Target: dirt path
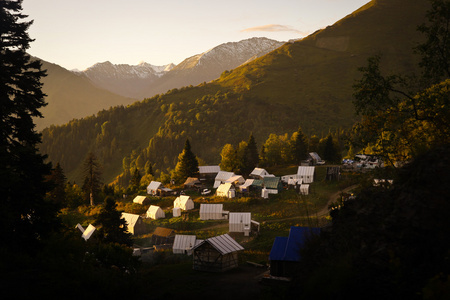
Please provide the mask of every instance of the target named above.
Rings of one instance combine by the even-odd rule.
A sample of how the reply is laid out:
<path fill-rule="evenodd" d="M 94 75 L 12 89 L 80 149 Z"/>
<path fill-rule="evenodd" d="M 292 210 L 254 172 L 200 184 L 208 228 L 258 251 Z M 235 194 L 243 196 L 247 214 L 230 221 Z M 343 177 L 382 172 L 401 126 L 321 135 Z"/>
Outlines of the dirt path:
<path fill-rule="evenodd" d="M 325 207 L 316 213 L 316 214 L 318 217 L 326 215 L 329 213 L 329 208 L 328 210 L 329 205 L 336 201 L 338 201 L 337 200 L 341 194 L 342 193 L 347 193 L 352 190 L 358 187 L 358 185 L 353 185 L 346 188 L 331 195 Z"/>
<path fill-rule="evenodd" d="M 358 187 L 358 185 L 353 185 L 346 188 L 331 195 L 326 205 L 321 210 L 314 214 L 313 215 L 317 217 L 321 217 L 329 214 L 329 208 L 328 210 L 329 205 L 336 201 L 342 193 L 347 193 L 354 189 Z M 299 219 L 304 219 L 309 218 L 306 216 L 292 216 L 294 217 L 290 217 L 279 219 L 267 220 L 264 222 L 269 223 L 284 221 Z M 219 228 L 224 228 L 229 226 L 228 222 L 224 222 L 224 223 L 214 225 L 201 229 L 203 230 L 207 230 Z"/>

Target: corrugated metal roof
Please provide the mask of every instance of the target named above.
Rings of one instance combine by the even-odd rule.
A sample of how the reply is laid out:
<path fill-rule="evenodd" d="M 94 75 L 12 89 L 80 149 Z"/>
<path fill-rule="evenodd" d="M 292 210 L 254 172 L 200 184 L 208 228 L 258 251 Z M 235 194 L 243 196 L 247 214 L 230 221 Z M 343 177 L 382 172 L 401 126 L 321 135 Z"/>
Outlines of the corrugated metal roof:
<path fill-rule="evenodd" d="M 173 247 L 174 252 L 177 250 L 183 250 L 181 251 L 193 249 L 192 248 L 196 245 L 196 236 L 194 235 L 175 235 L 175 237 Z"/>
<path fill-rule="evenodd" d="M 208 243 L 216 249 L 219 253 L 223 255 L 234 252 L 244 250 L 244 248 L 232 238 L 227 234 L 223 234 L 225 235 L 222 235 L 206 239 L 201 243 L 195 246 L 194 249 L 199 247 L 204 243 Z"/>
<path fill-rule="evenodd" d="M 217 173 L 221 172 L 220 171 L 220 166 L 216 165 L 218 166 L 199 166 L 199 174 Z"/>
<path fill-rule="evenodd" d="M 147 188 L 147 190 L 156 190 L 162 186 L 162 183 L 160 182 L 155 181 L 151 181 Z"/>
<path fill-rule="evenodd" d="M 202 203 L 200 206 L 200 213 L 222 213 L 223 211 L 223 204 L 206 204 Z"/>
<path fill-rule="evenodd" d="M 239 223 L 250 224 L 251 220 L 251 213 L 249 212 L 230 212 L 229 215 L 229 223 L 233 223 L 237 224 Z"/>
<path fill-rule="evenodd" d="M 215 178 L 216 181 L 225 181 L 233 176 L 235 176 L 235 173 L 233 172 L 222 171 L 218 172 L 218 173 Z"/>
<path fill-rule="evenodd" d="M 307 238 L 313 234 L 320 234 L 320 228 L 303 227 L 291 226 L 288 237 L 276 237 L 270 254 L 269 255 L 270 260 L 296 261 L 300 261 L 300 250 L 303 246 Z"/>
<path fill-rule="evenodd" d="M 299 166 L 298 169 L 297 175 L 302 176 L 313 176 L 314 174 L 315 167 L 313 166 Z"/>
<path fill-rule="evenodd" d="M 243 176 L 239 175 L 235 175 L 231 177 L 224 182 L 229 183 L 233 183 L 237 181 L 237 182 L 241 184 L 245 183 L 245 178 L 244 180 Z"/>

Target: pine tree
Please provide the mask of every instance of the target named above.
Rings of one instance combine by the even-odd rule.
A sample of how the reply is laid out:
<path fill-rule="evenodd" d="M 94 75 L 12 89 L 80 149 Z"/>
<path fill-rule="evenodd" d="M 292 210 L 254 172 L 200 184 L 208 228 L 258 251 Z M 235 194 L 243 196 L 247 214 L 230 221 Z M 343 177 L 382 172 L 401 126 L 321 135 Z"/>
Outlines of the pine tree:
<path fill-rule="evenodd" d="M 22 1 L 11 1 L 0 1 L 0 140 L 0 209 L 2 216 L 0 223 L 0 233 L 4 242 L 2 248 L 7 247 L 21 249 L 36 249 L 33 244 L 44 239 L 57 225 L 56 208 L 45 201 L 45 194 L 50 190 L 50 185 L 45 182 L 45 176 L 50 175 L 51 165 L 44 162 L 45 156 L 38 153 L 37 145 L 41 142 L 41 135 L 36 132 L 33 118 L 42 116 L 39 109 L 46 105 L 42 88 L 41 78 L 45 75 L 45 71 L 41 70 L 41 61 L 33 60 L 26 52 L 32 40 L 27 33 L 32 21 L 22 22 L 27 16 L 22 14 Z"/>
<path fill-rule="evenodd" d="M 66 190 L 67 179 L 59 163 L 58 162 L 54 169 L 53 168 L 49 177 L 48 175 L 48 181 L 50 181 L 53 185 L 53 189 L 48 193 L 48 197 L 52 202 L 58 204 L 60 208 L 61 207 L 65 207 L 67 204 L 66 197 L 66 193 L 65 188 Z"/>
<path fill-rule="evenodd" d="M 295 132 L 293 134 L 290 141 L 292 161 L 294 163 L 300 165 L 302 160 L 306 159 L 306 158 L 308 154 L 308 146 L 306 137 L 303 132 L 300 126 L 299 129 Z"/>
<path fill-rule="evenodd" d="M 247 169 L 249 173 L 254 169 L 254 168 L 258 166 L 259 160 L 259 156 L 256 142 L 252 133 L 251 132 L 247 146 L 247 152 L 246 154 L 248 158 L 247 159 L 247 164 L 248 162 Z"/>
<path fill-rule="evenodd" d="M 84 163 L 84 171 L 85 177 L 83 186 L 83 190 L 85 197 L 85 199 L 89 199 L 91 206 L 94 205 L 94 201 L 98 196 L 98 195 L 101 190 L 101 175 L 100 164 L 97 159 L 97 158 L 93 152 L 90 152 L 87 157 Z"/>
<path fill-rule="evenodd" d="M 95 225 L 100 227 L 99 233 L 103 241 L 109 243 L 115 243 L 122 244 L 130 246 L 132 245 L 131 234 L 127 232 L 127 224 L 120 211 L 117 210 L 117 205 L 115 201 L 111 197 L 107 197 L 105 200 L 104 206 L 101 210 L 97 218 L 94 223 Z"/>
<path fill-rule="evenodd" d="M 189 177 L 197 177 L 199 172 L 198 167 L 198 161 L 196 157 L 191 150 L 190 141 L 187 139 L 185 143 L 185 146 L 183 150 L 179 155 L 177 164 L 175 168 L 176 180 L 179 182 L 183 182 Z"/>

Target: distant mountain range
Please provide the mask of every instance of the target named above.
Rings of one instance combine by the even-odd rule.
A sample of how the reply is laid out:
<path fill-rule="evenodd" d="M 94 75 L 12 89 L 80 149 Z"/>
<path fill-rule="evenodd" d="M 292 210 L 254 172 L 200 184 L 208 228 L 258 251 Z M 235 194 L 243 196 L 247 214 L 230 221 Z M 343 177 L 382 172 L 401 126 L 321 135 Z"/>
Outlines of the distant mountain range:
<path fill-rule="evenodd" d="M 98 63 L 80 73 L 85 75 L 89 80 L 97 86 L 123 96 L 141 100 L 142 99 L 151 97 L 156 94 L 163 93 L 174 88 L 179 88 L 183 86 L 195 85 L 217 79 L 223 71 L 233 69 L 242 64 L 264 55 L 283 45 L 284 43 L 265 38 L 252 38 L 236 42 L 231 42 L 219 45 L 203 53 L 187 58 L 178 65 L 170 64 L 162 66 L 156 66 L 143 62 L 137 65 L 131 65 L 121 64 L 115 65 L 109 62 Z"/>
<path fill-rule="evenodd" d="M 243 41 L 223 44 L 205 52 L 186 59 L 177 66 L 170 64 L 162 66 L 156 66 L 143 62 L 134 66 L 123 64 L 115 65 L 109 62 L 98 63 L 83 71 L 70 71 L 50 62 L 43 61 L 43 69 L 47 70 L 48 76 L 42 80 L 44 84 L 43 90 L 47 95 L 46 100 L 48 105 L 41 110 L 45 118 L 35 118 L 37 129 L 41 130 L 51 125 L 61 125 L 73 119 L 81 118 L 95 114 L 99 111 L 120 105 L 128 105 L 138 100 L 150 97 L 159 93 L 164 93 L 171 89 L 207 82 L 218 78 L 223 71 L 233 69 L 244 63 L 261 56 L 281 46 L 283 43 L 265 38 L 252 38 Z"/>

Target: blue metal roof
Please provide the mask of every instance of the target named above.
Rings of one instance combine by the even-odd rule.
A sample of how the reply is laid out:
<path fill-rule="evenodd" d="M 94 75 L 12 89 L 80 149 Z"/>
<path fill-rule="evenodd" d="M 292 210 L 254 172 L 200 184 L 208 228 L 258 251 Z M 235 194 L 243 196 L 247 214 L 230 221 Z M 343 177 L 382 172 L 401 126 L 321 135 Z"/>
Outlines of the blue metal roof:
<path fill-rule="evenodd" d="M 271 260 L 296 261 L 300 261 L 300 250 L 303 246 L 307 238 L 312 234 L 320 234 L 320 228 L 298 227 L 293 226 L 290 228 L 289 237 L 276 237 L 270 253 L 269 258 Z"/>

